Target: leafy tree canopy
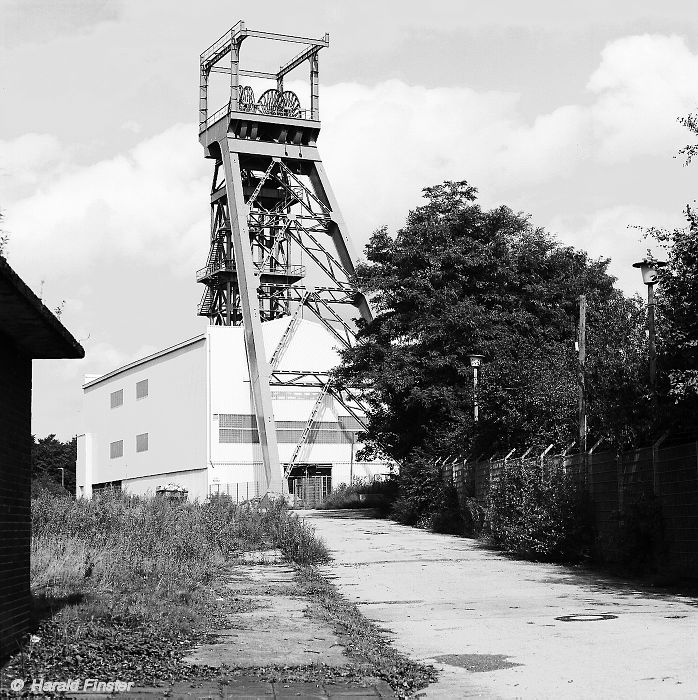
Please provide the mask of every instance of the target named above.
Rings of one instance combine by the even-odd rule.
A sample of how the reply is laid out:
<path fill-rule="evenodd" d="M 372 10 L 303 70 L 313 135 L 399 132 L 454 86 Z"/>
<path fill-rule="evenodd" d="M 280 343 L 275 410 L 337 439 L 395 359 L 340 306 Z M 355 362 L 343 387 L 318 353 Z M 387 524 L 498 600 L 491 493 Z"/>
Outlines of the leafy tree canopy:
<path fill-rule="evenodd" d="M 634 354 L 626 348 L 629 329 L 635 329 L 642 305 L 636 300 L 627 300 L 613 286 L 614 279 L 607 272 L 608 260 L 591 260 L 586 253 L 560 244 L 542 229 L 533 226 L 529 217 L 503 206 L 486 211 L 476 202 L 476 189 L 463 180 L 425 188 L 427 203 L 414 209 L 393 239 L 384 227 L 373 234 L 366 248 L 367 263 L 357 267 L 356 284 L 370 297 L 376 316 L 370 324 L 359 324 L 358 345 L 343 352 L 343 363 L 335 372 L 336 382 L 361 388 L 369 410 L 368 445 L 400 461 L 421 451 L 452 454 L 549 442 L 564 443 L 576 436 L 576 360 L 575 347 L 578 296 L 586 293 L 589 307 L 588 324 L 597 345 L 626 380 L 624 363 L 635 362 Z M 476 427 L 472 419 L 472 373 L 467 356 L 471 352 L 485 355 L 481 376 L 481 418 Z M 601 387 L 593 389 L 601 413 L 608 396 Z M 626 391 L 635 397 L 642 395 L 643 387 L 630 384 Z M 597 359 L 590 349 L 590 372 Z M 628 417 L 615 416 L 621 423 Z"/>
<path fill-rule="evenodd" d="M 32 436 L 32 489 L 34 494 L 43 489 L 47 489 L 53 492 L 60 492 L 62 479 L 61 468 L 64 469 L 63 479 L 65 489 L 74 494 L 75 489 L 75 475 L 77 456 L 77 441 L 75 437 L 68 441 L 62 442 L 56 438 L 55 434 L 51 434 L 37 440 Z"/>
<path fill-rule="evenodd" d="M 687 420 L 694 424 L 698 409 L 698 214 L 691 206 L 685 208 L 686 226 L 675 230 L 649 229 L 646 233 L 661 246 L 666 267 L 659 268 L 656 295 L 657 305 L 658 359 L 660 399 L 664 399 L 663 405 L 664 420 L 668 425 L 688 427 Z"/>

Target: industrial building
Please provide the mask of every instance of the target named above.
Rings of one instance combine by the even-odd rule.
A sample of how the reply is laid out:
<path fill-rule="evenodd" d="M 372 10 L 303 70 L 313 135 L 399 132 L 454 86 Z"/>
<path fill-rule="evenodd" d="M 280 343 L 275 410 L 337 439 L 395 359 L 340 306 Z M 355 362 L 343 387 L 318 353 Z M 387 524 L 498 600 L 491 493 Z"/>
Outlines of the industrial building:
<path fill-rule="evenodd" d="M 208 326 L 205 333 L 84 383 L 85 433 L 78 438 L 77 496 L 91 497 L 93 491 L 113 486 L 133 494 L 154 495 L 158 488 L 172 484 L 187 490 L 189 498 L 203 499 L 210 494 L 225 493 L 240 501 L 263 494 L 267 486 L 253 406 L 244 345 L 243 328 L 234 326 Z M 289 492 L 298 492 L 295 481 L 316 476 L 325 492 L 333 484 L 384 474 L 389 470 L 383 462 L 358 462 L 354 456 L 361 446 L 355 439 L 361 425 L 330 393 L 324 393 L 310 432 L 288 477 Z M 323 390 L 301 381 L 297 386 L 278 386 L 272 393 L 280 462 L 289 464 L 306 427 L 307 419 Z M 318 323 L 302 319 L 296 324 L 295 339 L 279 362 L 279 373 L 306 363 L 327 371 L 338 362 L 331 335 Z M 264 324 L 265 339 L 270 347 L 276 347 L 292 319 L 287 317 Z"/>
<path fill-rule="evenodd" d="M 84 434 L 78 437 L 77 495 L 89 496 L 95 488 L 118 486 L 134 493 L 152 493 L 170 484 L 200 498 L 223 491 L 233 496 L 293 493 L 307 503 L 311 492 L 319 496 L 335 484 L 387 472 L 385 463 L 356 463 L 356 436 L 364 425 L 365 408 L 351 388 L 335 386 L 329 371 L 340 362 L 337 350 L 356 343 L 354 319 L 373 320 L 367 299 L 353 286 L 356 256 L 316 146 L 320 131 L 318 53 L 329 44 L 329 34 L 317 39 L 251 30 L 241 20 L 200 55 L 199 140 L 213 167 L 209 207 L 211 223 L 208 256 L 195 277 L 204 287 L 197 314 L 207 318 L 210 326 L 203 335 L 86 382 L 84 386 Z M 241 45 L 254 39 L 303 47 L 275 72 L 241 67 Z M 308 69 L 309 105 L 306 109 L 297 94 L 284 88 L 286 76 L 304 66 Z M 223 75 L 223 88 L 229 100 L 214 112 L 209 109 L 209 83 Z M 273 82 L 257 99 L 253 84 L 240 85 L 240 78 Z"/>

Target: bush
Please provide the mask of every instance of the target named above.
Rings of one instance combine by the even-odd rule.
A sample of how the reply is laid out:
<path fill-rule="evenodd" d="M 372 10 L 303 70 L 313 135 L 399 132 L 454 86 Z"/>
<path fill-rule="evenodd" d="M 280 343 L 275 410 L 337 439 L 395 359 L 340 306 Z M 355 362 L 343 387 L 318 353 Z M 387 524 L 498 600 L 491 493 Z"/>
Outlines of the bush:
<path fill-rule="evenodd" d="M 393 506 L 392 517 L 403 524 L 420 527 L 443 533 L 465 535 L 473 534 L 460 506 L 455 486 L 445 480 L 442 469 L 427 458 L 417 457 L 402 465 L 398 483 L 399 487 L 398 496 Z"/>
<path fill-rule="evenodd" d="M 366 479 L 357 480 L 350 485 L 343 483 L 327 495 L 318 508 L 324 509 L 342 509 L 373 508 L 385 515 L 390 511 L 391 506 L 397 495 L 398 486 L 396 478 L 392 477 L 386 480 L 378 481 L 370 481 Z M 366 495 L 370 498 L 360 498 Z"/>
<path fill-rule="evenodd" d="M 485 529 L 493 545 L 515 555 L 536 560 L 555 561 L 575 561 L 588 555 L 592 539 L 589 514 L 583 490 L 575 479 L 566 475 L 560 466 L 547 464 L 543 472 L 537 460 L 523 463 L 517 461 L 510 463 L 491 488 L 487 506 Z"/>

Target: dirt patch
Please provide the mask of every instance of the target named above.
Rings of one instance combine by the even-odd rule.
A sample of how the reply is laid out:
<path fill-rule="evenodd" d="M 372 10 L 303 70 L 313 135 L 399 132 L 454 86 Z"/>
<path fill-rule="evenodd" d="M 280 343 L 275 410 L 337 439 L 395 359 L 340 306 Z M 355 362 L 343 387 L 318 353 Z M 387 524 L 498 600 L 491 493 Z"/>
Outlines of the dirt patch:
<path fill-rule="evenodd" d="M 506 669 L 523 665 L 521 664 L 509 661 L 507 655 L 495 654 L 450 654 L 433 657 L 435 660 L 441 663 L 466 669 L 471 672 L 488 672 Z"/>

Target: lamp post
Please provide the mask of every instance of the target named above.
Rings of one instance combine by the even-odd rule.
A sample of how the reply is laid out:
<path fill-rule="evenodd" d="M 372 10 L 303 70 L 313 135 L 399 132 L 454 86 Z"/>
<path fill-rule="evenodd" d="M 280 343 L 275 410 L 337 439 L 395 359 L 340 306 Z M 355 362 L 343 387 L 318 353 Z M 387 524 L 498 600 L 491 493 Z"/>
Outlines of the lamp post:
<path fill-rule="evenodd" d="M 649 342 L 649 378 L 650 388 L 653 398 L 655 394 L 656 374 L 656 346 L 655 313 L 654 286 L 657 282 L 657 272 L 658 268 L 666 266 L 666 262 L 658 261 L 651 261 L 646 259 L 633 264 L 633 267 L 641 269 L 643 283 L 648 287 L 648 320 Z"/>
<path fill-rule="evenodd" d="M 474 422 L 478 422 L 479 418 L 478 389 L 478 377 L 479 369 L 484 359 L 484 355 L 476 354 L 468 354 L 467 356 L 471 366 L 473 369 L 473 414 Z"/>

